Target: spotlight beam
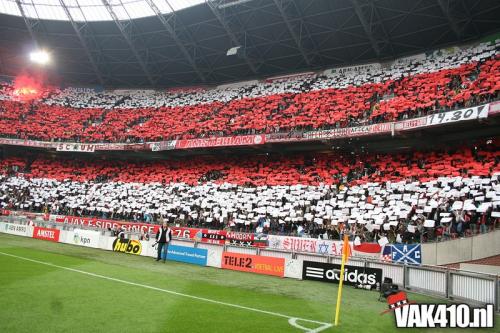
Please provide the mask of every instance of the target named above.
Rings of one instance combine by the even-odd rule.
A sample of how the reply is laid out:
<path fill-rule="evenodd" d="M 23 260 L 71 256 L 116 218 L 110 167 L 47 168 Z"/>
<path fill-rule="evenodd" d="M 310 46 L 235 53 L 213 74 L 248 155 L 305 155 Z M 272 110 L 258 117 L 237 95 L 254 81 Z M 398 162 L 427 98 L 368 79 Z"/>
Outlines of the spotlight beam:
<path fill-rule="evenodd" d="M 26 25 L 30 35 L 37 49 L 39 48 L 40 44 L 37 37 L 34 32 L 33 28 L 39 23 L 37 22 L 33 23 L 31 19 L 27 17 L 27 16 L 21 3 L 20 0 L 15 0 L 16 3 Z"/>

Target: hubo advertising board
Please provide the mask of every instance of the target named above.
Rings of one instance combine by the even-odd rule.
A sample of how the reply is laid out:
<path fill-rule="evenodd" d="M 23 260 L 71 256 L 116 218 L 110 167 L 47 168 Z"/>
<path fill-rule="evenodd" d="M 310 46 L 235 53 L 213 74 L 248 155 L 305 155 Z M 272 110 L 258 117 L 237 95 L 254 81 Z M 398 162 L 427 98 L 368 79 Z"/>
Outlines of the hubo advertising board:
<path fill-rule="evenodd" d="M 120 252 L 125 253 L 139 255 L 142 253 L 142 245 L 140 241 L 138 240 L 134 240 L 122 238 L 117 238 L 113 241 L 112 246 L 112 250 L 116 252 Z"/>
<path fill-rule="evenodd" d="M 20 236 L 26 236 L 31 237 L 31 230 L 32 230 L 29 226 L 25 225 L 8 223 L 1 223 L 0 226 L 0 231 L 9 234 Z"/>
<path fill-rule="evenodd" d="M 361 285 L 366 286 L 368 285 L 373 288 L 380 286 L 382 279 L 382 269 L 368 268 L 356 266 L 345 265 L 344 280 L 344 284 L 353 286 L 357 286 Z M 340 277 L 340 271 L 341 265 L 308 261 L 303 261 L 303 267 L 302 278 L 305 280 L 313 280 L 334 283 L 339 283 Z"/>
<path fill-rule="evenodd" d="M 76 229 L 69 233 L 67 238 L 66 243 L 82 246 L 95 248 L 99 248 L 99 240 L 102 232 L 97 231 Z"/>
<path fill-rule="evenodd" d="M 186 247 L 185 246 L 169 245 L 167 253 L 167 259 L 177 261 L 189 263 L 198 265 L 202 266 L 206 266 L 207 264 L 208 250 L 206 249 Z"/>

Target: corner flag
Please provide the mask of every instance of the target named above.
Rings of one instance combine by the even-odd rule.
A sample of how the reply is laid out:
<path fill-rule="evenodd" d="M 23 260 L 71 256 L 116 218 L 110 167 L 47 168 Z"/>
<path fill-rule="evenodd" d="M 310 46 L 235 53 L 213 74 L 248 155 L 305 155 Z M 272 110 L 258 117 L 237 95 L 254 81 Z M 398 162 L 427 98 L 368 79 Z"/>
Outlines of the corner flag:
<path fill-rule="evenodd" d="M 346 262 L 344 263 L 347 263 L 349 258 L 351 255 L 351 251 L 349 243 L 348 236 L 346 235 L 344 235 L 342 253 L 342 260 Z"/>
<path fill-rule="evenodd" d="M 342 253 L 342 259 L 341 266 L 339 283 L 337 299 L 335 318 L 335 322 L 334 323 L 336 327 L 338 324 L 339 319 L 340 309 L 342 290 L 344 278 L 344 266 L 346 262 L 347 264 L 348 259 L 351 254 L 348 237 L 345 233 L 344 235 Z"/>

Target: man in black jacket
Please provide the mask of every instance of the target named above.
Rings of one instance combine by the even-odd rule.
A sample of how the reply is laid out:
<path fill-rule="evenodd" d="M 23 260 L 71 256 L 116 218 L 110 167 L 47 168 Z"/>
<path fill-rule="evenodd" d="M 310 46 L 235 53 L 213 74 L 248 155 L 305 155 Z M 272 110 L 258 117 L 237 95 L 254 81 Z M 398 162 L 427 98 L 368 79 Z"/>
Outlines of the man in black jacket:
<path fill-rule="evenodd" d="M 172 232 L 170 228 L 168 226 L 166 222 L 164 222 L 161 227 L 158 231 L 156 235 L 156 240 L 158 244 L 158 253 L 156 261 L 158 261 L 161 259 L 162 249 L 164 249 L 164 255 L 163 260 L 165 263 L 167 255 L 168 245 L 168 244 L 172 238 Z"/>

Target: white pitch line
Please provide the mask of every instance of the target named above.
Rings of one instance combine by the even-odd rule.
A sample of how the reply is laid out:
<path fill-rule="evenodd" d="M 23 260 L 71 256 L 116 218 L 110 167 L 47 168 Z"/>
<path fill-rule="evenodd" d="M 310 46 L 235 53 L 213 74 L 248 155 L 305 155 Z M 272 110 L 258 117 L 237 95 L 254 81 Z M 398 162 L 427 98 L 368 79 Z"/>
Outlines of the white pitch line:
<path fill-rule="evenodd" d="M 181 293 L 174 291 L 137 283 L 93 273 L 58 265 L 52 263 L 46 262 L 24 257 L 2 252 L 0 252 L 1 255 L 7 256 L 44 265 L 82 274 L 107 280 L 144 288 L 158 291 L 174 295 L 197 300 L 231 307 L 251 311 L 288 319 L 289 324 L 306 332 L 307 333 L 317 333 L 327 329 L 333 326 L 332 324 L 313 320 L 290 316 L 283 314 L 259 309 L 235 304 L 214 300 L 207 298 Z M 315 329 L 310 329 L 297 324 L 298 320 L 322 325 Z"/>

